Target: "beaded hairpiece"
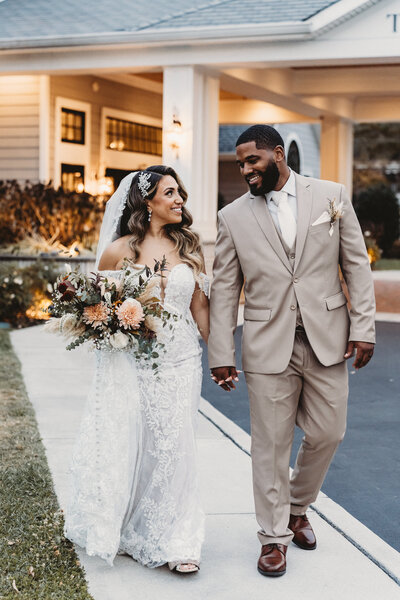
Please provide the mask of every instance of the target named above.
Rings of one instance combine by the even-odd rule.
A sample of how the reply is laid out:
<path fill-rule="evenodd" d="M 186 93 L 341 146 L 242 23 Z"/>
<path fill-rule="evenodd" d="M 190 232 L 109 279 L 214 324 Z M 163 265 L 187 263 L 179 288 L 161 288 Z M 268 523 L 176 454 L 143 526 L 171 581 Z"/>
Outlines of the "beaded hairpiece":
<path fill-rule="evenodd" d="M 138 184 L 139 189 L 143 198 L 146 198 L 149 194 L 148 195 L 148 190 L 151 186 L 150 180 L 151 174 L 152 173 L 141 171 L 139 175 Z"/>

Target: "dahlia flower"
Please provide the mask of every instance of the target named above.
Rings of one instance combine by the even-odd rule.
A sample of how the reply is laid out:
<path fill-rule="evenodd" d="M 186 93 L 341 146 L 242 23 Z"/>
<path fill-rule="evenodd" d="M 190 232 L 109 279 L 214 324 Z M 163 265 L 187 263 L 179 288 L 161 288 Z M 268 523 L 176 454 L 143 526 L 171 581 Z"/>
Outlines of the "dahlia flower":
<path fill-rule="evenodd" d="M 101 302 L 97 304 L 85 307 L 83 312 L 83 316 L 82 318 L 84 322 L 96 328 L 100 328 L 107 323 L 108 318 L 110 310 L 105 303 Z"/>
<path fill-rule="evenodd" d="M 142 306 L 138 301 L 132 298 L 128 298 L 118 307 L 117 311 L 117 315 L 122 327 L 126 329 L 135 329 L 139 328 L 140 324 L 144 318 L 144 314 Z"/>

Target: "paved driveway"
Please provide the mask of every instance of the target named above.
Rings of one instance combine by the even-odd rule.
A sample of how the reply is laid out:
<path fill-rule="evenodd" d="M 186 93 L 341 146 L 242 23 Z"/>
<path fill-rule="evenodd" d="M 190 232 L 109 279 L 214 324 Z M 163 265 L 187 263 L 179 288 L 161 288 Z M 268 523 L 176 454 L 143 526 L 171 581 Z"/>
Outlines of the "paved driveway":
<path fill-rule="evenodd" d="M 372 362 L 358 373 L 354 372 L 349 361 L 350 394 L 347 435 L 337 452 L 324 484 L 323 491 L 393 547 L 400 552 L 400 327 L 399 323 L 377 322 L 377 346 Z M 247 391 L 243 376 L 236 392 L 226 393 L 219 389 L 209 378 L 206 353 L 203 353 L 204 374 L 202 395 L 213 405 L 248 433 L 250 429 Z M 292 466 L 303 433 L 297 428 L 292 456 Z M 241 326 L 236 333 L 237 358 L 241 357 L 240 348 Z"/>

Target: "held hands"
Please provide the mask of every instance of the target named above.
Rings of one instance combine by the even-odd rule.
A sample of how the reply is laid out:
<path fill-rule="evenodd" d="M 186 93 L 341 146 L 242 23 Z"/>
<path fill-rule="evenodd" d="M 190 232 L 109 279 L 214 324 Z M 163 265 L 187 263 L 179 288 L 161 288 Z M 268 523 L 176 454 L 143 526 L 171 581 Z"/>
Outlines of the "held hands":
<path fill-rule="evenodd" d="M 374 351 L 374 344 L 365 342 L 353 341 L 349 341 L 347 347 L 346 354 L 345 352 L 344 358 L 347 359 L 354 356 L 356 350 L 356 357 L 354 362 L 352 366 L 357 370 L 365 366 L 369 362 L 373 355 Z"/>
<path fill-rule="evenodd" d="M 232 389 L 236 389 L 234 383 L 239 381 L 238 375 L 241 371 L 236 370 L 235 366 L 228 366 L 226 367 L 219 367 L 211 369 L 211 377 L 216 384 L 226 391 L 230 392 Z"/>

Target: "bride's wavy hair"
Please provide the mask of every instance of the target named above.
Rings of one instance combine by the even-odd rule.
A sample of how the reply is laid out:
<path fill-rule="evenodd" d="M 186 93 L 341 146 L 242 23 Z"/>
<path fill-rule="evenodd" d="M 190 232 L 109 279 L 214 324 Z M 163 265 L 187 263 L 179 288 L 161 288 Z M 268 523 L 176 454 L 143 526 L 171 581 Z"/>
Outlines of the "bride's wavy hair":
<path fill-rule="evenodd" d="M 178 185 L 178 191 L 183 201 L 182 210 L 182 218 L 180 223 L 164 225 L 164 229 L 168 238 L 172 240 L 182 262 L 193 268 L 196 280 L 204 268 L 204 260 L 199 235 L 190 229 L 193 222 L 193 218 L 185 206 L 188 195 L 179 177 L 173 168 L 162 165 L 147 167 L 144 172 L 151 174 L 148 180 L 150 184 L 146 198 L 143 197 L 138 185 L 140 172 L 134 175 L 121 221 L 120 230 L 120 235 L 130 235 L 129 245 L 133 255 L 133 260 L 136 261 L 140 255 L 139 248 L 149 228 L 147 201 L 153 199 L 157 191 L 160 180 L 167 175 L 173 176 Z"/>

